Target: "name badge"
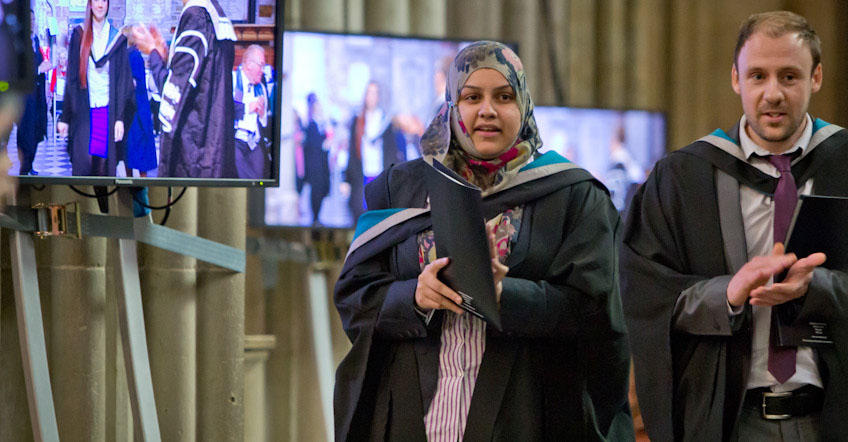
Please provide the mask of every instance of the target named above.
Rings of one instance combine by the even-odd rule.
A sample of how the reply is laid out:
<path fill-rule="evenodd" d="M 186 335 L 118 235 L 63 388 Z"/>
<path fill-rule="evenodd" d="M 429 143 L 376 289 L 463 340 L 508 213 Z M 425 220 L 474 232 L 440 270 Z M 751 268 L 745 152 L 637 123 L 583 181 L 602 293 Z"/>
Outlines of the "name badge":
<path fill-rule="evenodd" d="M 811 322 L 809 324 L 809 334 L 802 339 L 803 344 L 812 346 L 821 345 L 834 345 L 830 335 L 828 324 L 823 322 Z"/>

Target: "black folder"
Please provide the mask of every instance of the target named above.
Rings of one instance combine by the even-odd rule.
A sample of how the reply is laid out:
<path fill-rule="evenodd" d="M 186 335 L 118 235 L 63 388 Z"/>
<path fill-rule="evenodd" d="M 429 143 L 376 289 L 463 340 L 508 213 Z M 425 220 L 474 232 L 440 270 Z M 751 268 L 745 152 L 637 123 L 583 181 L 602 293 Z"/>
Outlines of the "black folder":
<path fill-rule="evenodd" d="M 803 258 L 813 253 L 822 252 L 826 254 L 827 259 L 823 267 L 834 270 L 848 271 L 848 198 L 841 197 L 814 195 L 801 195 L 789 231 L 786 247 L 787 252 L 795 253 L 799 258 Z"/>
<path fill-rule="evenodd" d="M 498 330 L 502 329 L 492 273 L 489 247 L 482 207 L 481 190 L 464 179 L 438 161 L 433 159 L 432 167 L 428 167 L 425 178 L 429 194 L 431 214 L 437 257 L 450 257 L 450 262 L 439 274 L 439 278 L 462 297 L 463 301 L 460 307 L 470 313 L 483 319 Z"/>

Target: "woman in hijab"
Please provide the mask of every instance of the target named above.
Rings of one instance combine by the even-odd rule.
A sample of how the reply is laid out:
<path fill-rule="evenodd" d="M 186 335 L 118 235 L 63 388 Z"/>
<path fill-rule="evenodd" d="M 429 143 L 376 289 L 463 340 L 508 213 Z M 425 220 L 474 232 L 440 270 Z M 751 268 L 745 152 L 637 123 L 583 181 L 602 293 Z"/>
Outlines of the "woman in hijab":
<path fill-rule="evenodd" d="M 335 399 L 336 440 L 357 440 L 633 440 L 633 430 L 627 400 L 629 362 L 620 312 L 615 237 L 620 220 L 605 188 L 589 174 L 554 152 L 539 154 L 541 145 L 521 61 L 511 49 L 497 42 L 477 42 L 463 49 L 454 59 L 448 78 L 446 101 L 422 138 L 423 158 L 391 167 L 365 188 L 367 203 L 372 210 L 361 217 L 335 291 L 335 302 L 353 347 L 337 369 Z M 459 307 L 462 298 L 438 280 L 437 273 L 451 257 L 436 257 L 428 208 L 428 194 L 422 177 L 432 161 L 437 159 L 483 190 L 483 207 L 492 246 L 492 268 L 503 331 L 496 330 Z"/>
<path fill-rule="evenodd" d="M 60 134 L 68 137 L 68 149 L 71 159 L 73 176 L 116 176 L 117 162 L 125 159 L 124 144 L 125 135 L 135 111 L 135 104 L 126 37 L 106 19 L 109 9 L 109 0 L 88 0 L 84 24 L 73 29 L 68 56 L 68 67 L 63 110 L 57 128 Z"/>

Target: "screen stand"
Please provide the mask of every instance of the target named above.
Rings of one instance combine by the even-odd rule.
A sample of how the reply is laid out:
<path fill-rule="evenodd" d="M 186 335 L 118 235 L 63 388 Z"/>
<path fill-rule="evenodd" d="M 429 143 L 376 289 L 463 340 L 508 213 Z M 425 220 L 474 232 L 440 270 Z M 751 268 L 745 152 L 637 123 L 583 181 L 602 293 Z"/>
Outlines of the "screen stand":
<path fill-rule="evenodd" d="M 154 396 L 152 378 L 144 322 L 138 264 L 137 241 L 133 239 L 118 239 L 118 280 L 121 290 L 118 297 L 119 323 L 122 339 L 124 357 L 136 439 L 144 441 L 161 441 L 161 436 Z M 113 205 L 117 210 L 117 216 L 132 216 L 132 190 L 127 188 L 119 188 Z M 98 202 L 101 198 L 105 201 L 105 196 L 100 196 Z"/>
<path fill-rule="evenodd" d="M 57 422 L 48 367 L 44 328 L 38 284 L 34 243 L 32 234 L 20 231 L 11 231 L 10 236 L 10 246 L 17 320 L 28 403 L 34 440 L 45 441 L 59 441 Z M 22 189 L 22 197 L 28 200 L 27 190 Z M 9 203 L 14 205 L 16 196 L 12 195 Z"/>

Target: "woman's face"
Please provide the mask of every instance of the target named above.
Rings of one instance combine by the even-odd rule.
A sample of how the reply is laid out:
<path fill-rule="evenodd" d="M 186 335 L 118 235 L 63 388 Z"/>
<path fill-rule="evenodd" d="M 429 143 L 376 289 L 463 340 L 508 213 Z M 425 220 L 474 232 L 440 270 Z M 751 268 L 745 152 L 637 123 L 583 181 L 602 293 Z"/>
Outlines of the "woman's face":
<path fill-rule="evenodd" d="M 109 7 L 108 0 L 91 0 L 91 9 L 94 20 L 99 22 L 104 20 L 108 11 Z"/>
<path fill-rule="evenodd" d="M 510 148 L 516 140 L 521 124 L 521 116 L 515 92 L 506 79 L 500 72 L 489 68 L 475 70 L 469 77 L 460 92 L 458 103 L 458 109 L 462 120 L 478 153 L 485 159 L 495 158 Z"/>

